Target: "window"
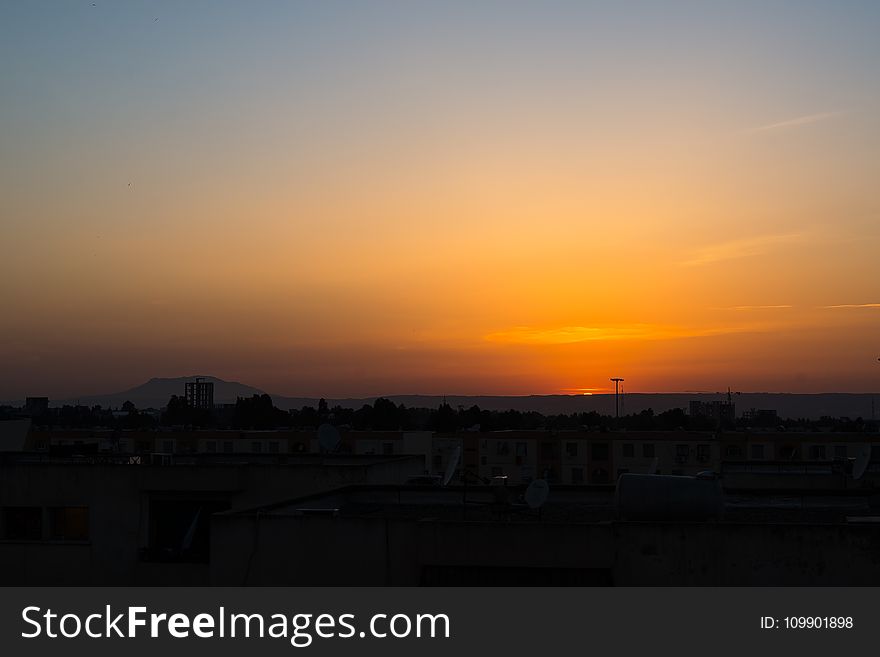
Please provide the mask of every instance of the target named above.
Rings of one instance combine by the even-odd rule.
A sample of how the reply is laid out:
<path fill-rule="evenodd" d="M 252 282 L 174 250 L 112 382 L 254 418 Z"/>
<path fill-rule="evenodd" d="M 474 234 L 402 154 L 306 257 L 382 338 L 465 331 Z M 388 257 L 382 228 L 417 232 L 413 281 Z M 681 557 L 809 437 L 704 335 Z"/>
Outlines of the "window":
<path fill-rule="evenodd" d="M 151 452 L 151 442 L 144 440 L 138 440 L 136 443 L 136 452 Z"/>
<path fill-rule="evenodd" d="M 764 459 L 764 445 L 760 444 L 752 444 L 751 447 L 751 459 Z"/>
<path fill-rule="evenodd" d="M 516 456 L 521 457 L 526 457 L 528 454 L 528 443 L 524 442 L 517 442 L 515 445 L 515 450 Z"/>
<path fill-rule="evenodd" d="M 234 449 L 234 445 L 233 441 L 224 441 L 223 446 L 223 452 L 226 453 L 233 453 Z"/>
<path fill-rule="evenodd" d="M 584 482 L 584 472 L 582 468 L 571 468 L 571 483 L 575 485 L 582 485 Z"/>
<path fill-rule="evenodd" d="M 42 507 L 5 507 L 2 514 L 3 526 L 3 535 L 5 539 L 28 540 L 40 540 L 42 536 Z"/>
<path fill-rule="evenodd" d="M 257 441 L 253 441 L 251 445 L 251 452 L 254 453 L 260 453 L 262 450 L 262 446 L 261 442 Z"/>
<path fill-rule="evenodd" d="M 687 463 L 689 459 L 690 449 L 687 444 L 676 444 L 676 463 L 682 464 L 683 463 Z"/>
<path fill-rule="evenodd" d="M 834 454 L 835 458 L 847 458 L 847 446 L 843 445 L 839 445 L 834 447 Z"/>
<path fill-rule="evenodd" d="M 623 457 L 628 458 L 633 458 L 635 450 L 634 449 L 634 445 L 631 443 L 625 443 L 622 447 L 622 451 Z"/>
<path fill-rule="evenodd" d="M 509 443 L 506 441 L 497 441 L 496 444 L 496 454 L 499 456 L 504 456 L 508 455 L 510 451 L 509 447 Z"/>
<path fill-rule="evenodd" d="M 780 447 L 779 454 L 779 458 L 787 460 L 793 460 L 795 457 L 796 448 L 791 445 L 785 445 Z"/>
<path fill-rule="evenodd" d="M 653 443 L 646 443 L 642 445 L 643 449 L 643 457 L 653 458 L 655 455 L 655 447 Z"/>
<path fill-rule="evenodd" d="M 607 460 L 609 453 L 608 443 L 593 443 L 591 450 L 592 460 Z M 607 478 L 607 472 L 606 475 Z"/>
<path fill-rule="evenodd" d="M 741 447 L 737 445 L 728 445 L 725 450 L 725 455 L 728 457 L 737 458 L 741 458 L 743 455 L 743 451 Z"/>
<path fill-rule="evenodd" d="M 711 450 L 710 445 L 706 444 L 701 444 L 697 446 L 697 459 L 698 463 L 708 463 L 711 458 Z"/>
<path fill-rule="evenodd" d="M 812 459 L 820 460 L 826 458 L 826 449 L 824 445 L 813 445 L 810 449 L 810 454 Z"/>
<path fill-rule="evenodd" d="M 554 443 L 550 442 L 542 442 L 541 447 L 541 459 L 552 459 L 556 457 L 556 449 Z"/>
<path fill-rule="evenodd" d="M 149 545 L 141 551 L 141 561 L 208 563 L 210 544 L 210 519 L 212 514 L 228 510 L 230 505 L 224 500 L 216 500 L 173 498 L 163 495 L 150 498 L 148 506 Z"/>
<path fill-rule="evenodd" d="M 566 455 L 569 457 L 578 457 L 578 444 L 575 442 L 566 442 Z"/>
<path fill-rule="evenodd" d="M 215 441 L 207 441 L 206 444 L 206 451 L 209 453 L 216 453 L 217 449 L 217 442 Z"/>
<path fill-rule="evenodd" d="M 174 440 L 162 440 L 162 452 L 167 453 L 174 453 Z"/>
<path fill-rule="evenodd" d="M 88 507 L 54 507 L 49 509 L 49 530 L 51 539 L 60 540 L 89 540 L 89 520 Z"/>
<path fill-rule="evenodd" d="M 270 441 L 268 444 L 268 449 L 269 453 L 279 453 L 279 450 L 280 446 L 278 441 Z"/>
<path fill-rule="evenodd" d="M 382 455 L 392 455 L 394 452 L 394 443 L 390 442 L 384 442 L 382 445 Z"/>

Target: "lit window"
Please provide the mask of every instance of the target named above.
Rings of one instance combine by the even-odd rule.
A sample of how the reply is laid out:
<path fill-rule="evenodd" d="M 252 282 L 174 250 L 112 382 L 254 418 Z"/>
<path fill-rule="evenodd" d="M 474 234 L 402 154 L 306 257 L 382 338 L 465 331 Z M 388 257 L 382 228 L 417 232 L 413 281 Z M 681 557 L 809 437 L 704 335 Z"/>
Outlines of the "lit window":
<path fill-rule="evenodd" d="M 49 520 L 50 538 L 58 540 L 89 540 L 89 520 L 88 507 L 55 507 L 49 509 Z"/>

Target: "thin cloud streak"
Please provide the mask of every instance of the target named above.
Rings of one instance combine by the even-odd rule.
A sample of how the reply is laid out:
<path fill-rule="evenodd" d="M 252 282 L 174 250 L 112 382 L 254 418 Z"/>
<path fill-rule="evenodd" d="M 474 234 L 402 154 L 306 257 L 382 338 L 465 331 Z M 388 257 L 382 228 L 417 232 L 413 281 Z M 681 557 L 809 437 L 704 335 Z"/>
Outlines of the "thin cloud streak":
<path fill-rule="evenodd" d="M 699 266 L 727 260 L 762 255 L 768 252 L 772 246 L 796 242 L 803 238 L 803 234 L 798 233 L 790 234 L 768 235 L 760 237 L 736 240 L 705 246 L 694 251 L 691 257 L 681 262 L 681 266 L 690 267 Z"/>
<path fill-rule="evenodd" d="M 821 306 L 821 308 L 826 309 L 857 309 L 876 308 L 880 308 L 880 303 L 866 303 L 864 304 L 844 304 Z"/>
<path fill-rule="evenodd" d="M 793 308 L 793 305 L 783 304 L 778 305 L 746 305 L 723 307 L 713 307 L 712 310 L 732 310 L 737 311 L 760 310 L 787 309 Z"/>
<path fill-rule="evenodd" d="M 754 128 L 746 132 L 751 134 L 780 129 L 799 127 L 811 125 L 842 114 L 844 112 L 838 111 L 833 111 L 802 116 Z"/>
<path fill-rule="evenodd" d="M 551 328 L 542 328 L 527 326 L 515 327 L 509 330 L 492 333 L 485 336 L 486 341 L 508 344 L 525 344 L 540 345 L 567 344 L 600 341 L 641 340 L 663 340 L 700 337 L 745 332 L 752 330 L 746 327 L 699 328 L 646 324 L 611 327 L 597 327 L 567 326 Z"/>

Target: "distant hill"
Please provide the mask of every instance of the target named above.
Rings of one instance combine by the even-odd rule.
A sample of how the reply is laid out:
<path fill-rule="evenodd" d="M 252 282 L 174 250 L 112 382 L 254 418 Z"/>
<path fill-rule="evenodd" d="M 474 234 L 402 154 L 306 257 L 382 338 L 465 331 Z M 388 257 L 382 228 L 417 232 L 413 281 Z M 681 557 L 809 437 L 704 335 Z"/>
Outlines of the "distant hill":
<path fill-rule="evenodd" d="M 239 396 L 249 397 L 255 394 L 263 394 L 262 390 L 236 382 L 230 382 L 211 376 L 195 375 L 186 377 L 166 378 L 153 378 L 145 383 L 125 391 L 100 395 L 87 396 L 68 400 L 51 400 L 51 406 L 57 406 L 65 404 L 100 405 L 104 407 L 120 407 L 126 401 L 131 401 L 137 408 L 160 408 L 165 406 L 172 395 L 184 396 L 185 382 L 193 380 L 197 377 L 214 383 L 214 403 L 234 403 Z"/>
<path fill-rule="evenodd" d="M 868 393 L 831 393 L 809 394 L 781 393 L 743 393 L 732 396 L 738 415 L 751 408 L 776 410 L 780 417 L 818 419 L 823 416 L 871 419 L 872 413 L 880 416 L 880 395 Z M 614 414 L 614 394 L 595 394 L 589 395 L 475 396 L 390 395 L 384 397 L 408 407 L 437 408 L 445 399 L 451 406 L 468 408 L 476 404 L 482 409 L 501 411 L 511 409 L 552 414 L 595 411 L 609 416 Z M 52 406 L 68 404 L 100 405 L 104 407 L 119 407 L 129 399 L 139 408 L 160 408 L 165 406 L 172 395 L 184 395 L 184 382 L 194 380 L 195 376 L 151 379 L 145 383 L 125 391 L 63 400 L 50 400 Z M 724 393 L 629 393 L 621 396 L 621 415 L 636 413 L 649 408 L 658 413 L 674 408 L 687 408 L 691 399 L 704 401 L 727 398 Z M 232 382 L 209 376 L 200 377 L 215 384 L 214 403 L 234 403 L 237 398 L 263 394 L 263 390 L 237 382 Z M 271 395 L 276 406 L 284 410 L 318 405 L 319 398 Z M 372 404 L 377 397 L 326 399 L 329 405 L 357 409 L 366 404 Z"/>

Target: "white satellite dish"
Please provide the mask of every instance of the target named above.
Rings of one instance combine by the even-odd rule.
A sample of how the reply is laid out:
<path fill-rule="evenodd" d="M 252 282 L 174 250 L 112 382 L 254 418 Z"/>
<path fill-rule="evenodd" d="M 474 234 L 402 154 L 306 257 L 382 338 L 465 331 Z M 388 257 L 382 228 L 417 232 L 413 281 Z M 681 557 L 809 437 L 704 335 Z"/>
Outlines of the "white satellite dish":
<path fill-rule="evenodd" d="M 861 450 L 854 463 L 852 475 L 854 480 L 859 480 L 865 473 L 869 464 L 872 450 L 871 445 L 863 445 Z"/>
<path fill-rule="evenodd" d="M 538 479 L 531 482 L 525 492 L 524 497 L 525 501 L 530 508 L 535 509 L 542 507 L 546 501 L 549 494 L 549 484 L 543 479 Z"/>
<path fill-rule="evenodd" d="M 649 466 L 647 474 L 656 474 L 658 469 L 659 463 L 659 458 L 655 456 L 652 461 L 650 466 Z"/>
<path fill-rule="evenodd" d="M 461 455 L 461 446 L 456 446 L 449 461 L 442 482 L 442 486 L 447 486 L 452 479 L 458 467 Z"/>
<path fill-rule="evenodd" d="M 319 425 L 318 432 L 318 440 L 321 450 L 327 452 L 332 452 L 337 449 L 341 441 L 341 436 L 338 430 L 333 426 L 327 423 Z"/>

